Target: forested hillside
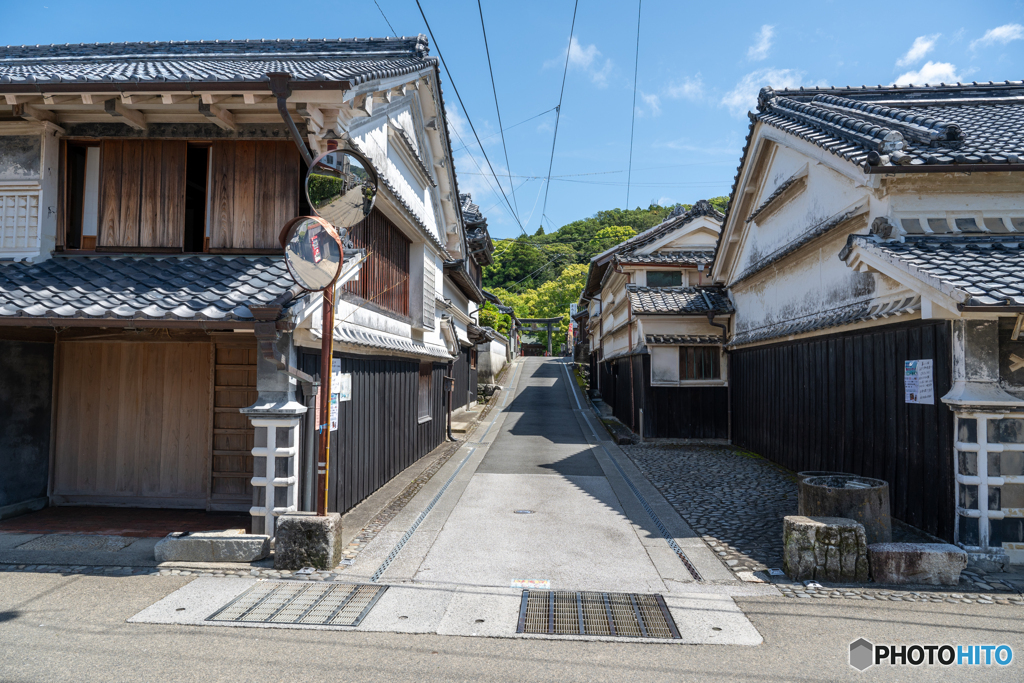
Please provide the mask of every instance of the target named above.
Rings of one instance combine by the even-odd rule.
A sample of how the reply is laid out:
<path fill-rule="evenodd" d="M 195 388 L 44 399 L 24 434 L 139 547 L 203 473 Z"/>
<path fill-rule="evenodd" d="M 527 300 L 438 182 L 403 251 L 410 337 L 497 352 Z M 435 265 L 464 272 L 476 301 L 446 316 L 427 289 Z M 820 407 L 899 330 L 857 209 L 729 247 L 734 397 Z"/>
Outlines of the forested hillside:
<path fill-rule="evenodd" d="M 613 246 L 664 221 L 674 207 L 652 204 L 646 209 L 615 209 L 599 212 L 591 217 L 575 221 L 547 234 L 542 228 L 532 235 L 522 235 L 515 239 L 495 240 L 494 265 L 484 269 L 483 278 L 484 288 L 498 296 L 504 304 L 514 308 L 518 317 L 563 317 L 560 333 L 563 337 L 567 329 L 569 304 L 578 300 L 584 285 L 590 259 Z M 481 323 L 502 331 L 503 324 L 492 305 L 481 311 Z M 723 213 L 728 203 L 728 197 L 717 197 L 708 201 Z"/>

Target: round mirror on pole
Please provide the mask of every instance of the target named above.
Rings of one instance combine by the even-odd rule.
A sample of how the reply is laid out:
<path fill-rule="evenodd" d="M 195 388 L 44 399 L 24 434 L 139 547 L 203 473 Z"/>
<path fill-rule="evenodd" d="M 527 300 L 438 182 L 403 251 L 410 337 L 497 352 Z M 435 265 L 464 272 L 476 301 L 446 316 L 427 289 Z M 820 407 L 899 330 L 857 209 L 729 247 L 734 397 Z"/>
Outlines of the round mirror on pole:
<path fill-rule="evenodd" d="M 343 250 L 339 236 L 331 224 L 319 217 L 301 216 L 290 220 L 283 229 L 280 238 L 285 251 L 285 259 L 289 272 L 296 283 L 308 291 L 322 291 L 338 278 L 342 264 Z"/>
<path fill-rule="evenodd" d="M 319 155 L 307 173 L 305 186 L 307 198 L 314 213 L 318 215 L 339 229 L 350 229 L 369 215 L 373 207 L 378 188 L 378 177 L 371 164 L 361 155 L 355 151 L 338 149 Z"/>

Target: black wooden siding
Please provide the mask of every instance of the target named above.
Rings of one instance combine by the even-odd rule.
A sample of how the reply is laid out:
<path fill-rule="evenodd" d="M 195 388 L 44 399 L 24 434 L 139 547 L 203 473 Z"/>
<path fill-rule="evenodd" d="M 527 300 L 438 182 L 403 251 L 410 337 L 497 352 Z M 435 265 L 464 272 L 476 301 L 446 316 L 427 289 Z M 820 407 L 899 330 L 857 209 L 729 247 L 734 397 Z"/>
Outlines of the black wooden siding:
<path fill-rule="evenodd" d="M 647 438 L 728 439 L 728 388 L 715 386 L 652 387 L 650 383 L 650 355 L 644 354 L 617 359 L 599 364 L 601 399 L 610 406 L 615 416 L 635 432 L 640 433 L 641 409 L 643 422 L 643 436 Z"/>
<path fill-rule="evenodd" d="M 443 442 L 445 438 L 447 409 L 443 380 L 447 367 L 445 363 L 433 363 L 431 420 L 418 424 L 418 391 L 419 361 L 381 357 L 365 357 L 335 353 L 335 358 L 341 358 L 341 372 L 352 375 L 352 399 L 339 404 L 339 429 L 331 436 L 328 511 L 345 513 Z M 302 371 L 319 374 L 320 353 L 301 353 Z"/>
<path fill-rule="evenodd" d="M 939 399 L 951 389 L 951 332 L 949 322 L 922 321 L 867 331 L 734 351 L 731 355 L 733 442 L 794 471 L 814 470 L 843 471 L 888 481 L 892 515 L 951 542 L 955 513 L 953 455 L 954 420 L 952 411 Z M 903 384 L 904 360 L 934 359 L 935 405 L 906 404 Z"/>
<path fill-rule="evenodd" d="M 453 369 L 454 384 L 453 391 L 453 410 L 467 406 L 477 398 L 478 369 L 471 367 L 470 357 L 473 352 L 472 348 L 462 347 L 459 358 L 454 362 Z"/>
<path fill-rule="evenodd" d="M 47 493 L 52 397 L 54 344 L 20 341 L 0 341 L 0 443 L 0 508 L 46 497 Z"/>

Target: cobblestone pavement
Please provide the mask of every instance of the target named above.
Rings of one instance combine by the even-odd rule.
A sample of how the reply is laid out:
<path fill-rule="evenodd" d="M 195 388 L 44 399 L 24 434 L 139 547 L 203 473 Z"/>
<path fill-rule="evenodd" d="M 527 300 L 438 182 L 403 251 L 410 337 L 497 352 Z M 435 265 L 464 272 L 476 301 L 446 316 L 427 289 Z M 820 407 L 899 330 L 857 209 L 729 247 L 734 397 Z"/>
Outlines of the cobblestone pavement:
<path fill-rule="evenodd" d="M 644 474 L 729 567 L 736 571 L 761 571 L 782 566 L 782 519 L 797 512 L 797 493 L 795 480 L 791 475 L 762 459 L 725 446 L 641 444 L 620 446 Z"/>
<path fill-rule="evenodd" d="M 729 446 L 661 444 L 633 444 L 620 447 L 687 522 L 734 572 L 750 572 L 782 568 L 783 517 L 797 514 L 797 488 L 795 474 L 751 453 Z M 1020 599 L 1021 575 L 989 572 L 973 566 L 962 572 L 958 594 L 940 590 L 887 590 L 870 587 L 847 588 L 807 587 L 780 576 L 769 576 L 786 597 L 906 600 L 910 601 L 955 600 L 981 603 L 991 600 L 1007 600 L 1015 604 L 1023 604 Z M 894 526 L 894 541 L 931 542 L 912 527 Z"/>

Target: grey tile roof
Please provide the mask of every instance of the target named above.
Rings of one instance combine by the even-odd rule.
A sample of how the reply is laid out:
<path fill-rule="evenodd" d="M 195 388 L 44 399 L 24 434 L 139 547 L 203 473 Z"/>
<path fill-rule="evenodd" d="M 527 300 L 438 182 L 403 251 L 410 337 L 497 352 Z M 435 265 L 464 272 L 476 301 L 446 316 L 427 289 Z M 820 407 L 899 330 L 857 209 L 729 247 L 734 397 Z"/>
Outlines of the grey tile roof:
<path fill-rule="evenodd" d="M 632 253 L 618 256 L 617 261 L 621 263 L 632 264 L 653 264 L 684 265 L 708 265 L 714 260 L 714 249 L 710 247 L 706 249 L 685 250 L 665 252 L 658 252 L 650 254 L 640 254 Z"/>
<path fill-rule="evenodd" d="M 415 356 L 422 356 L 440 359 L 447 361 L 452 359 L 452 355 L 443 347 L 408 338 L 400 337 L 343 322 L 335 326 L 334 337 L 335 342 L 362 348 L 403 353 Z M 318 339 L 322 338 L 322 333 L 319 327 L 314 326 L 311 330 L 313 336 Z"/>
<path fill-rule="evenodd" d="M 698 200 L 689 211 L 683 211 L 682 207 L 676 207 L 666 220 L 612 248 L 604 253 L 614 253 L 621 257 L 635 253 L 639 249 L 661 238 L 666 234 L 687 224 L 700 216 L 709 216 L 721 222 L 723 216 L 707 200 Z"/>
<path fill-rule="evenodd" d="M 955 165 L 1018 165 L 1024 171 L 1024 81 L 999 84 L 962 85 L 931 87 L 896 87 L 829 89 L 807 89 L 776 91 L 765 87 L 759 95 L 757 120 L 811 142 L 836 155 L 869 169 L 876 167 L 890 168 Z"/>
<path fill-rule="evenodd" d="M 427 56 L 428 44 L 425 36 L 411 38 L 377 39 L 336 39 L 204 41 L 23 46 L 0 48 L 0 87 L 62 83 L 99 84 L 137 83 L 246 82 L 265 81 L 265 73 L 277 71 L 290 72 L 294 80 L 328 82 L 347 81 L 354 85 L 368 80 L 408 74 L 436 64 L 436 58 Z"/>
<path fill-rule="evenodd" d="M 964 303 L 968 306 L 1024 305 L 1024 235 L 938 235 L 906 236 L 904 241 L 882 241 L 874 236 L 851 236 L 849 243 L 840 256 L 845 259 L 854 245 L 864 248 L 892 262 L 898 262 L 909 272 L 943 289 L 952 288 L 965 293 L 968 297 Z"/>
<path fill-rule="evenodd" d="M 912 295 L 882 302 L 859 302 L 791 319 L 773 322 L 764 326 L 736 331 L 727 346 L 735 346 L 806 333 L 858 322 L 906 315 L 919 311 L 921 306 L 920 296 Z"/>
<path fill-rule="evenodd" d="M 645 336 L 646 345 L 708 345 L 721 344 L 723 340 L 721 336 L 715 335 L 657 335 L 649 334 Z"/>
<path fill-rule="evenodd" d="M 708 312 L 729 313 L 733 311 L 731 303 L 723 289 L 718 287 L 663 287 L 659 288 L 643 287 L 633 284 L 628 284 L 626 290 L 634 314 L 704 314 Z"/>
<path fill-rule="evenodd" d="M 15 263 L 0 266 L 0 316 L 30 318 L 76 318 L 184 321 L 252 321 L 249 305 L 266 305 L 294 285 L 280 256 L 148 256 L 55 257 L 37 264 Z"/>

